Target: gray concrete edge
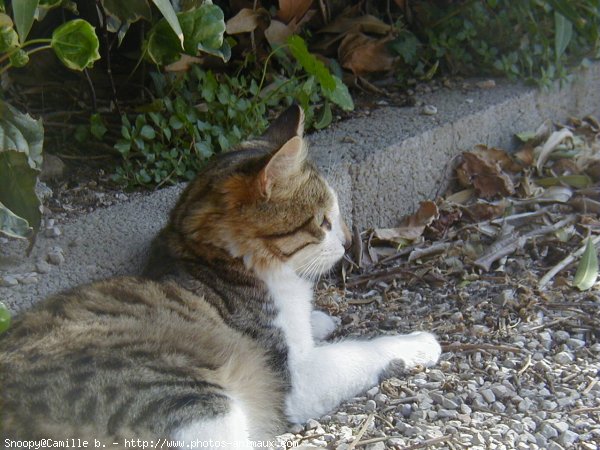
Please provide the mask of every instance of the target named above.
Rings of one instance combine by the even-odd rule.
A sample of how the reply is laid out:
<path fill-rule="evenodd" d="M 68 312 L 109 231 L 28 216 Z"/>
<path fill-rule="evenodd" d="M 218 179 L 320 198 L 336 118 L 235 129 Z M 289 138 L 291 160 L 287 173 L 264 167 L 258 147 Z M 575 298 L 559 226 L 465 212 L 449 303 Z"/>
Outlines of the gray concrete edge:
<path fill-rule="evenodd" d="M 514 146 L 514 132 L 535 129 L 545 118 L 561 121 L 572 115 L 600 114 L 600 63 L 578 72 L 571 83 L 545 91 L 500 81 L 491 89 L 441 90 L 420 97 L 427 103 L 436 106 L 438 113 L 430 116 L 420 114 L 421 107 L 381 107 L 365 117 L 351 119 L 309 136 L 310 154 L 338 192 L 344 215 L 359 228 L 396 225 L 403 215 L 411 213 L 422 200 L 434 197 L 445 190 L 450 180 L 454 160 L 462 152 L 481 144 L 510 149 Z M 50 294 L 87 282 L 119 274 L 138 274 L 146 256 L 151 239 L 166 222 L 169 212 L 183 186 L 176 186 L 133 199 L 109 208 L 97 210 L 62 226 L 62 235 L 56 238 L 40 237 L 29 258 L 23 253 L 27 245 L 12 242 L 0 249 L 0 274 L 33 274 L 22 279 L 36 282 L 0 288 L 0 298 L 12 311 L 20 311 Z M 51 265 L 48 273 L 36 273 L 36 262 L 47 259 L 49 253 L 58 248 L 62 250 L 64 262 L 57 266 Z"/>

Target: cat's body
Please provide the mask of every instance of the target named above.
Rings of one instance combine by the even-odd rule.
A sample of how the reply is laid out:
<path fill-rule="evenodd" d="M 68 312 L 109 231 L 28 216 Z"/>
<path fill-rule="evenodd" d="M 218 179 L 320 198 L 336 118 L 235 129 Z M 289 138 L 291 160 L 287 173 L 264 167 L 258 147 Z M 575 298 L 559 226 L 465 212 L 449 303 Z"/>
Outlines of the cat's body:
<path fill-rule="evenodd" d="M 221 157 L 188 186 L 171 215 L 171 221 L 155 240 L 144 278 L 120 278 L 89 285 L 50 299 L 18 319 L 6 337 L 0 340 L 0 436 L 15 439 L 85 437 L 114 442 L 125 438 L 215 441 L 240 448 L 248 442 L 272 438 L 288 421 L 299 422 L 325 414 L 342 401 L 374 385 L 390 364 L 399 359 L 407 366 L 436 363 L 441 349 L 433 336 L 426 333 L 383 337 L 368 341 L 345 341 L 332 344 L 318 343 L 333 330 L 333 319 L 312 309 L 312 278 L 333 266 L 342 257 L 350 236 L 340 216 L 336 195 L 306 159 L 306 148 L 302 138 L 302 113 L 294 106 L 278 119 L 262 139 L 244 144 L 240 150 Z"/>

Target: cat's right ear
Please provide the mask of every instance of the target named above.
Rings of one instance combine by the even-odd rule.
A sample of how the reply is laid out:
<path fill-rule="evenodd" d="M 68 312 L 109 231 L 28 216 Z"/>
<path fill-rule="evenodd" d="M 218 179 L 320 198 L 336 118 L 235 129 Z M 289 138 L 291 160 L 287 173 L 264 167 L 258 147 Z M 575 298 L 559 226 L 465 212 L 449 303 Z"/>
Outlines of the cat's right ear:
<path fill-rule="evenodd" d="M 304 130 L 304 114 L 302 108 L 295 104 L 289 107 L 274 120 L 261 138 L 273 144 L 274 148 L 279 149 L 286 143 L 293 138 L 297 136 L 302 138 Z"/>

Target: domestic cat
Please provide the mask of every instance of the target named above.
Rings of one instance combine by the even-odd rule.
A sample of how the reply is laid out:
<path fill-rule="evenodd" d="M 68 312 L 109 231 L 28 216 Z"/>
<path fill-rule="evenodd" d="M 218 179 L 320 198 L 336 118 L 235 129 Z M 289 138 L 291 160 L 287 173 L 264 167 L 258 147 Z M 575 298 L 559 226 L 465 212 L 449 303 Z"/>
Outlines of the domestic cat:
<path fill-rule="evenodd" d="M 331 411 L 337 404 L 375 385 L 391 365 L 433 365 L 442 351 L 434 336 L 424 332 L 362 340 L 346 340 L 334 343 L 321 342 L 336 328 L 332 317 L 312 309 L 313 281 L 342 258 L 351 237 L 340 215 L 336 194 L 307 158 L 307 146 L 303 138 L 303 112 L 295 105 L 283 113 L 261 138 L 241 144 L 238 149 L 218 157 L 189 184 L 171 213 L 170 220 L 154 241 L 143 276 L 116 278 L 90 284 L 55 296 L 19 317 L 0 341 L 0 437 L 14 439 L 85 438 L 104 443 L 109 448 L 125 448 L 124 439 L 180 440 L 182 449 L 199 440 L 220 442 L 219 446 L 244 448 L 254 441 L 264 441 L 285 430 L 287 422 L 300 423 Z"/>

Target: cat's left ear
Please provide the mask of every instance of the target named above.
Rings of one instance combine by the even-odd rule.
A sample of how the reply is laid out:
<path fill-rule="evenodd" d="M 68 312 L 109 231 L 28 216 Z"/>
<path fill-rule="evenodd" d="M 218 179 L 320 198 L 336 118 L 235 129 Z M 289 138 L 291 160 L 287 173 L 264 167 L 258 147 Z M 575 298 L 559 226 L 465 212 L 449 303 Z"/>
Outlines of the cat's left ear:
<path fill-rule="evenodd" d="M 262 139 L 272 143 L 275 148 L 279 149 L 281 147 L 295 136 L 302 137 L 304 130 L 304 114 L 302 108 L 296 104 L 289 107 L 274 120 L 269 127 L 266 132 L 262 135 Z"/>
<path fill-rule="evenodd" d="M 288 183 L 292 177 L 300 172 L 307 156 L 307 151 L 306 144 L 300 136 L 294 136 L 286 142 L 273 154 L 264 168 L 259 172 L 258 183 L 260 193 L 263 198 L 268 200 L 272 192 L 273 186 Z"/>

